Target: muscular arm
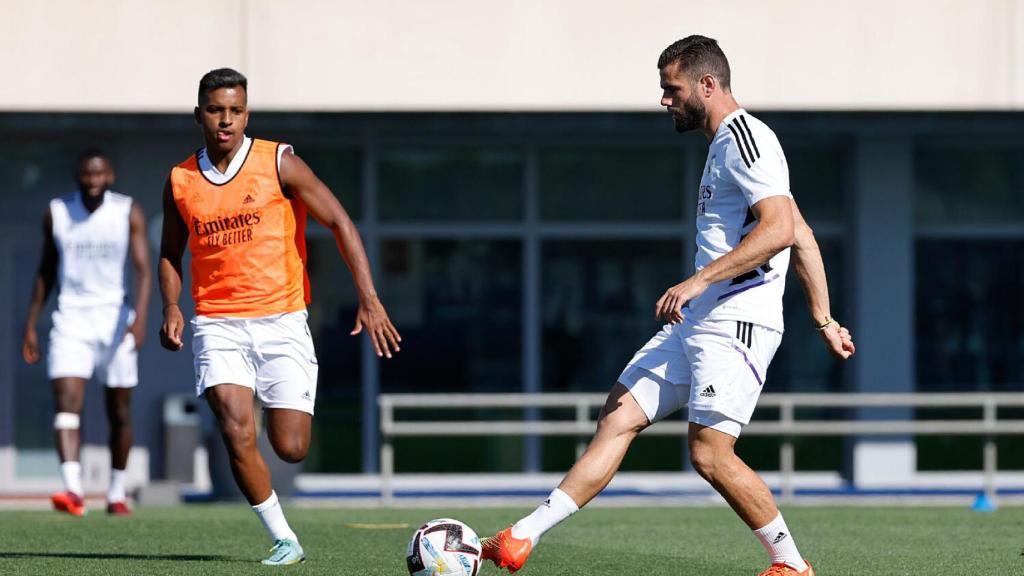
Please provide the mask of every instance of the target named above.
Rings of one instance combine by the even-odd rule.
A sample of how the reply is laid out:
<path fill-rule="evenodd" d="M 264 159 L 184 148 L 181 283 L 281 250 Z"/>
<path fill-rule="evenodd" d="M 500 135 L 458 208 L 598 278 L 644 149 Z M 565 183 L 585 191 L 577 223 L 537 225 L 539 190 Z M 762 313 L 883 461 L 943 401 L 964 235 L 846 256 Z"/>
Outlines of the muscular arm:
<path fill-rule="evenodd" d="M 764 264 L 781 251 L 794 243 L 794 224 L 790 197 L 781 195 L 764 198 L 751 207 L 757 220 L 755 227 L 732 251 L 717 259 L 685 281 L 669 289 L 656 303 L 656 315 L 674 323 L 682 320 L 681 309 L 686 303 L 702 294 L 711 284 L 735 277 L 755 269 Z"/>
<path fill-rule="evenodd" d="M 140 205 L 134 202 L 131 210 L 130 219 L 130 255 L 134 269 L 135 315 L 135 320 L 129 331 L 133 334 L 137 350 L 144 342 L 151 286 L 151 268 L 148 256 L 148 244 L 145 215 Z"/>
<path fill-rule="evenodd" d="M 33 283 L 32 293 L 24 330 L 22 353 L 25 361 L 29 363 L 36 363 L 39 359 L 38 340 L 35 328 L 39 315 L 55 284 L 59 258 L 52 232 L 52 217 L 48 208 L 42 221 L 43 235 L 42 256 Z"/>
<path fill-rule="evenodd" d="M 189 233 L 174 201 L 171 185 L 169 179 L 165 185 L 163 193 L 163 220 L 159 262 L 158 267 L 159 284 L 162 297 L 164 318 L 160 334 L 162 346 L 173 351 L 180 350 L 182 346 L 181 337 L 184 325 L 184 320 L 178 303 L 182 288 L 182 260 Z"/>
<path fill-rule="evenodd" d="M 795 202 L 791 202 L 794 224 L 794 242 L 791 256 L 795 272 L 804 290 L 808 306 L 813 320 L 817 326 L 822 327 L 819 331 L 830 353 L 839 358 L 847 359 L 855 353 L 855 347 L 848 329 L 840 325 L 832 319 L 826 274 L 820 251 L 812 230 L 802 216 Z"/>
<path fill-rule="evenodd" d="M 368 260 L 358 231 L 343 207 L 326 185 L 318 179 L 306 163 L 289 150 L 284 153 L 281 160 L 280 173 L 282 187 L 304 204 L 315 219 L 332 232 L 339 250 L 349 269 L 357 289 L 360 305 L 352 335 L 360 333 L 365 325 L 378 355 L 391 357 L 393 351 L 399 351 L 400 336 L 388 318 L 375 290 Z"/>
<path fill-rule="evenodd" d="M 708 285 L 735 277 L 755 269 L 766 263 L 777 254 L 794 243 L 794 225 L 790 198 L 786 196 L 772 196 L 758 202 L 750 207 L 758 221 L 755 227 L 733 250 L 714 261 L 695 275 Z"/>
<path fill-rule="evenodd" d="M 820 251 L 812 230 L 802 216 L 795 202 L 792 206 L 794 225 L 794 242 L 791 253 L 794 270 L 804 290 L 805 295 L 812 318 L 816 325 L 823 325 L 831 316 L 830 303 L 826 275 Z"/>

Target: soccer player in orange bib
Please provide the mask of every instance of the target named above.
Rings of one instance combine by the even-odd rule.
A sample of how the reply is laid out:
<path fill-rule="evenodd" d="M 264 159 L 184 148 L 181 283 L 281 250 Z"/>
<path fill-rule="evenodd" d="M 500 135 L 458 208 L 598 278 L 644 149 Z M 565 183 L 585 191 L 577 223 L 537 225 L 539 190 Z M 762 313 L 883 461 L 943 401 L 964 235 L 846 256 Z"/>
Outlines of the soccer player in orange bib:
<path fill-rule="evenodd" d="M 265 410 L 269 440 L 278 456 L 289 463 L 301 462 L 308 452 L 317 381 L 317 361 L 306 319 L 310 293 L 305 264 L 304 226 L 307 212 L 333 233 L 340 252 L 350 270 L 360 296 L 353 336 L 366 329 L 379 356 L 391 358 L 401 339 L 376 294 L 367 258 L 359 234 L 340 202 L 287 144 L 254 139 L 244 135 L 248 120 L 246 77 L 226 67 L 209 72 L 200 80 L 195 118 L 202 129 L 206 146 L 172 169 L 164 190 L 164 214 L 159 269 L 164 318 L 160 333 L 162 346 L 172 351 L 181 350 L 184 319 L 178 303 L 182 288 L 182 258 L 186 243 L 191 253 L 192 294 L 197 314 L 191 321 L 197 395 L 205 397 L 220 426 L 236 482 L 275 543 L 264 565 L 286 565 L 305 561 L 304 551 L 286 520 L 271 483 L 269 471 L 257 448 L 252 395 L 259 397 Z"/>

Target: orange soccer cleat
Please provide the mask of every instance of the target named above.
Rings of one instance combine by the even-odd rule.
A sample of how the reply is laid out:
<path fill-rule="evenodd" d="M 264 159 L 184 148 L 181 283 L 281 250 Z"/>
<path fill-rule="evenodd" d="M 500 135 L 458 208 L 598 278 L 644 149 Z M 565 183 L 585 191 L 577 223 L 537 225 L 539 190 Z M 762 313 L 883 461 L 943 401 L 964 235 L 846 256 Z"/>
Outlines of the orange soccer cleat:
<path fill-rule="evenodd" d="M 773 564 L 766 570 L 760 573 L 759 576 L 815 576 L 815 573 L 809 561 L 805 560 L 807 564 L 807 569 L 801 572 L 800 572 L 784 563 L 777 564 Z"/>
<path fill-rule="evenodd" d="M 484 539 L 482 543 L 482 559 L 493 561 L 498 568 L 507 568 L 511 575 L 521 569 L 527 560 L 532 550 L 532 543 L 528 538 L 518 539 L 513 537 L 511 527 L 501 531 L 492 537 Z"/>
<path fill-rule="evenodd" d="M 132 516 L 132 512 L 131 510 L 124 501 L 117 501 L 115 502 L 108 502 L 107 509 L 108 515 L 126 517 Z"/>
<path fill-rule="evenodd" d="M 73 516 L 80 517 L 84 516 L 86 512 L 84 501 L 80 496 L 68 491 L 54 493 L 51 497 L 51 501 L 55 510 L 68 513 Z"/>

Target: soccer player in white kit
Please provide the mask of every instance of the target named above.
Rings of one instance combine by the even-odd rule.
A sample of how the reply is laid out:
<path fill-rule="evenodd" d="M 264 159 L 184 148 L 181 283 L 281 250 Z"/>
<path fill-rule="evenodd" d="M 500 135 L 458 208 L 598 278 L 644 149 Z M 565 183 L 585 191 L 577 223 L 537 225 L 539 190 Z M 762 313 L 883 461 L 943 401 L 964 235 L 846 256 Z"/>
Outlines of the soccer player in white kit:
<path fill-rule="evenodd" d="M 55 395 L 55 435 L 64 489 L 51 497 L 55 509 L 78 517 L 86 514 L 80 461 L 80 419 L 87 381 L 94 378 L 105 385 L 105 400 L 110 428 L 111 479 L 107 497 L 107 513 L 126 517 L 131 513 L 126 503 L 125 470 L 132 439 L 130 406 L 131 392 L 138 382 L 137 351 L 144 341 L 151 277 L 147 248 L 145 217 L 141 207 L 129 197 L 109 190 L 115 176 L 109 157 L 97 150 L 86 151 L 78 159 L 76 175 L 79 190 L 52 200 L 44 216 L 42 257 L 35 279 L 23 337 L 22 353 L 25 361 L 33 365 L 41 358 L 35 324 L 48 296 L 55 284 L 60 287 L 53 316 L 46 364 Z M 134 269 L 135 309 L 127 303 L 124 270 L 129 253 Z"/>
<path fill-rule="evenodd" d="M 782 295 L 791 255 L 815 322 L 830 353 L 847 359 L 856 351 L 848 331 L 831 318 L 825 273 L 817 243 L 791 197 L 786 159 L 773 131 L 740 107 L 731 95 L 729 62 L 714 39 L 692 35 L 669 46 L 658 59 L 663 105 L 671 112 L 678 132 L 701 129 L 711 144 L 697 195 L 696 274 L 667 290 L 656 304 L 656 315 L 669 323 L 635 354 L 617 380 L 600 415 L 597 432 L 586 451 L 544 503 L 531 514 L 485 542 L 484 556 L 512 572 L 520 569 L 543 534 L 583 506 L 603 490 L 617 470 L 632 440 L 645 428 L 688 405 L 690 458 L 696 471 L 714 487 L 755 534 L 769 554 L 771 565 L 760 576 L 814 576 L 814 569 L 803 559 L 767 485 L 734 452 L 735 442 L 750 419 L 783 332 Z"/>

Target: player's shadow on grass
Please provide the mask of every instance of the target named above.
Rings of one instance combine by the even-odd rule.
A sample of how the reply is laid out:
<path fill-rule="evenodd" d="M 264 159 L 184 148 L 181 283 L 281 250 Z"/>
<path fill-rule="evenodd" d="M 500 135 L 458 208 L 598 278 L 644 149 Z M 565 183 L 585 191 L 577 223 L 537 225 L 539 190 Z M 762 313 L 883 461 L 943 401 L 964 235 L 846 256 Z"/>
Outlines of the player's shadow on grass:
<path fill-rule="evenodd" d="M 255 561 L 220 555 L 183 554 L 142 554 L 120 553 L 89 553 L 67 552 L 8 552 L 0 551 L 0 559 L 49 558 L 84 559 L 114 560 L 175 561 L 190 561 L 251 562 Z"/>

